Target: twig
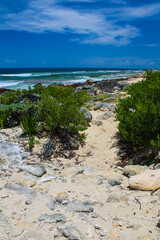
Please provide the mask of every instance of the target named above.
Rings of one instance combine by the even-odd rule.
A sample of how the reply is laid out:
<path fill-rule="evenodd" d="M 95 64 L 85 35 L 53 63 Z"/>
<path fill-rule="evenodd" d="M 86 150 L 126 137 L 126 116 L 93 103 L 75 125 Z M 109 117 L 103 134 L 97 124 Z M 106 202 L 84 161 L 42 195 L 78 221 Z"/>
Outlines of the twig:
<path fill-rule="evenodd" d="M 99 214 L 98 215 L 99 217 L 106 222 L 108 221 Z"/>
<path fill-rule="evenodd" d="M 139 204 L 140 205 L 139 210 L 141 210 L 141 205 L 140 201 L 136 198 L 134 196 L 134 198 Z"/>
<path fill-rule="evenodd" d="M 156 191 L 160 189 L 160 188 L 158 188 L 156 189 L 151 191 L 151 195 L 153 195 Z"/>
<path fill-rule="evenodd" d="M 20 236 L 24 231 L 24 229 L 18 234 L 13 236 L 15 237 L 15 238 Z"/>

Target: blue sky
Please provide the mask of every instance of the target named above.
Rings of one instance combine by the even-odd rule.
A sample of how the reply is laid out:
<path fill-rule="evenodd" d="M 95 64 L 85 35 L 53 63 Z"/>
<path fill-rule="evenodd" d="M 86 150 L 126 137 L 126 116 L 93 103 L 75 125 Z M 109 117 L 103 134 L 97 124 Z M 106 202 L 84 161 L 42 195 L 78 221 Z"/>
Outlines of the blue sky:
<path fill-rule="evenodd" d="M 160 68 L 160 1 L 136 0 L 42 0 L 0 0 L 0 68 L 35 67 L 86 67 L 109 68 Z"/>

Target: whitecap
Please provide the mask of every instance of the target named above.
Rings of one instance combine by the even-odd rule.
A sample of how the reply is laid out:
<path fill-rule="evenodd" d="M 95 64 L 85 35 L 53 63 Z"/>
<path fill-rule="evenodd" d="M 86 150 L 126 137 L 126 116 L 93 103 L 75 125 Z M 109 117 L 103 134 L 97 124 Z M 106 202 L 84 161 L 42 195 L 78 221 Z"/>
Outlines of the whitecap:
<path fill-rule="evenodd" d="M 33 75 L 30 73 L 24 73 L 22 74 L 1 74 L 0 76 L 7 77 L 28 77 Z"/>
<path fill-rule="evenodd" d="M 17 82 L 13 81 L 15 82 L 9 81 L 11 82 L 4 81 L 0 81 L 0 88 L 4 87 L 2 88 L 6 87 L 18 85 L 20 83 L 24 83 L 22 82 L 18 81 L 20 82 Z"/>

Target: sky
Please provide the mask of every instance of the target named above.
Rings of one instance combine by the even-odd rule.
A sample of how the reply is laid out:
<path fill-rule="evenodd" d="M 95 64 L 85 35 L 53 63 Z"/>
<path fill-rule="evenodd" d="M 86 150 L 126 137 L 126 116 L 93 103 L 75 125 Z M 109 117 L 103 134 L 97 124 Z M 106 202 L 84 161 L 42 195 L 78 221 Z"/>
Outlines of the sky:
<path fill-rule="evenodd" d="M 147 0 L 13 0 L 0 0 L 0 68 L 44 68 L 48 67 L 73 68 L 137 68 L 142 69 L 156 68 L 160 69 L 160 0 L 155 0 L 151 1 Z"/>

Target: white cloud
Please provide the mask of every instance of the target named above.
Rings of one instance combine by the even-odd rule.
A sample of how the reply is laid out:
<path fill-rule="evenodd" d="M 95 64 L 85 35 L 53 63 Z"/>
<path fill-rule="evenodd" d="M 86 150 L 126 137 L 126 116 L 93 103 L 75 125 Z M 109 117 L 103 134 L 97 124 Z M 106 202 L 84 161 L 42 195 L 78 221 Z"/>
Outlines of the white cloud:
<path fill-rule="evenodd" d="M 75 40 L 87 44 L 100 44 L 107 45 L 111 44 L 117 46 L 126 45 L 134 38 L 140 35 L 140 30 L 128 23 L 128 21 L 135 19 L 147 17 L 155 15 L 160 12 L 160 4 L 152 4 L 140 7 L 123 7 L 103 9 L 83 9 L 81 8 L 75 9 L 72 7 L 64 7 L 61 1 L 72 1 L 70 0 L 30 0 L 28 3 L 28 7 L 16 13 L 12 13 L 4 14 L 0 16 L 1 23 L 0 24 L 0 30 L 12 30 L 33 32 L 42 33 L 49 31 L 53 32 L 66 33 L 71 33 L 73 37 L 76 35 Z M 115 3 L 125 4 L 125 1 L 121 0 L 109 0 Z M 97 2 L 99 0 L 79 0 L 80 2 L 89 1 L 93 1 Z M 127 21 L 127 23 L 121 23 Z M 78 0 L 71 0 L 74 1 L 78 1 Z"/>
<path fill-rule="evenodd" d="M 108 12 L 110 17 L 114 18 L 114 19 L 127 21 L 130 20 L 130 21 L 136 19 L 151 17 L 156 15 L 160 13 L 160 3 L 152 4 L 150 4 L 141 6 L 133 7 L 122 7 L 109 9 L 109 12 L 108 9 L 104 9 L 104 12 Z"/>

